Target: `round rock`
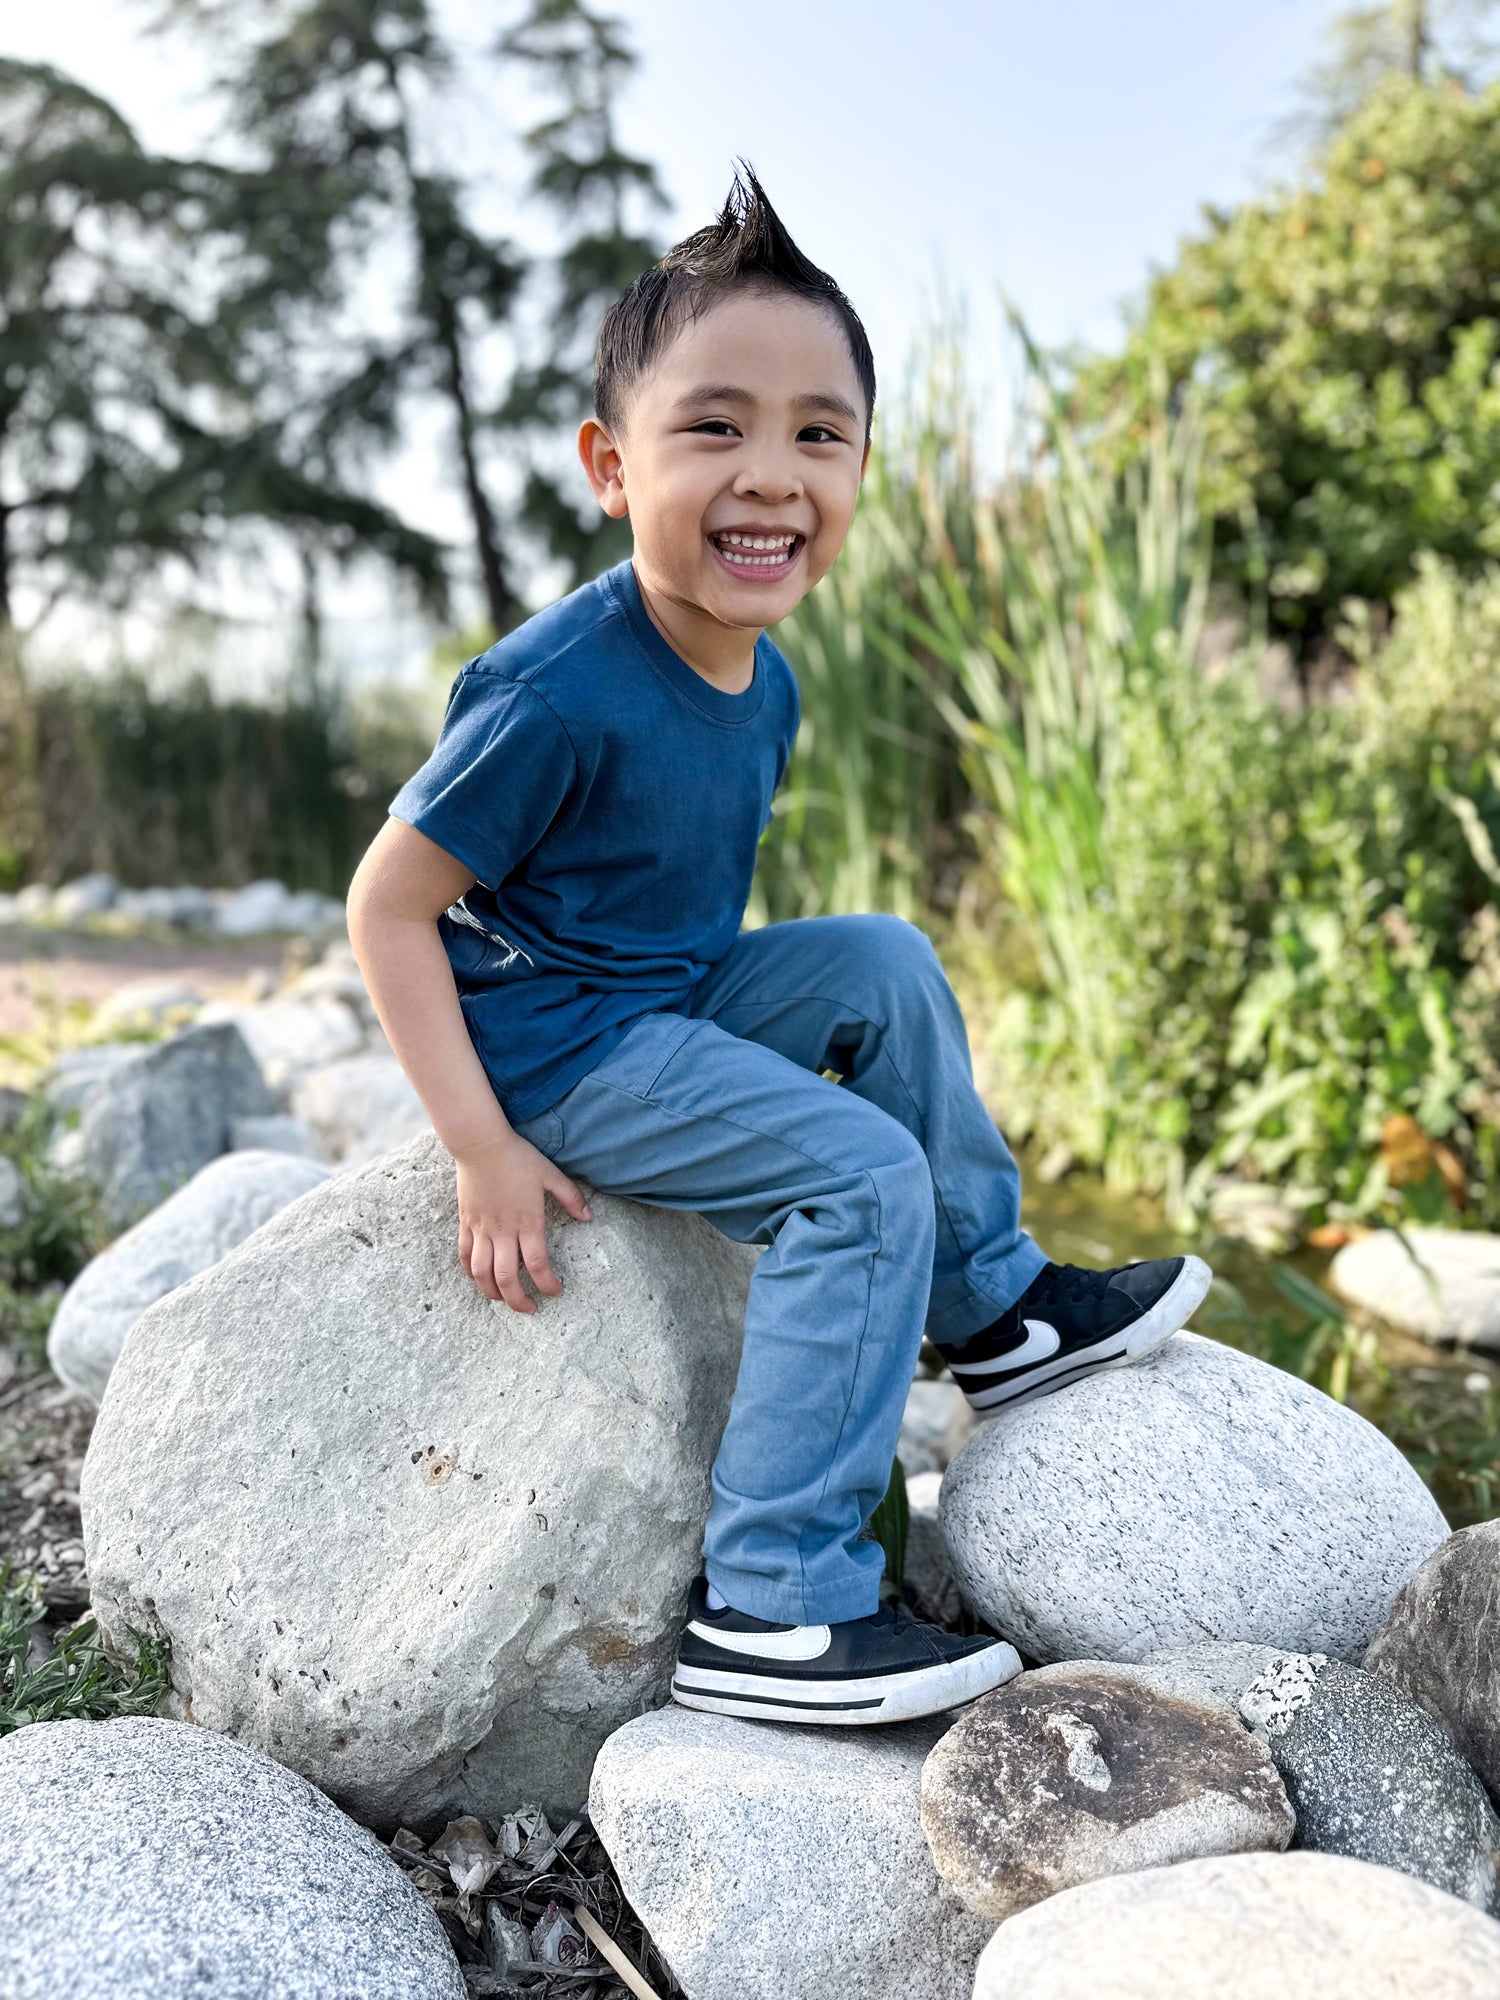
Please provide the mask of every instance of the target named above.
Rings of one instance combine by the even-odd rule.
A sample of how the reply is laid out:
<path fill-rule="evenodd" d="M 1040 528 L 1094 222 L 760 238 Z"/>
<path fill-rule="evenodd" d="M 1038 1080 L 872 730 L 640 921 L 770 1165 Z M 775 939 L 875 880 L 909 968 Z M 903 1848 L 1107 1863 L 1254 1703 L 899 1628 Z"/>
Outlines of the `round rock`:
<path fill-rule="evenodd" d="M 568 1812 L 583 1799 L 597 1745 L 624 1720 L 665 1699 L 710 1497 L 709 1474 L 735 1383 L 754 1248 L 731 1241 L 699 1215 L 597 1194 L 587 1224 L 547 1202 L 547 1239 L 564 1291 L 525 1316 L 484 1297 L 458 1262 L 454 1163 L 432 1135 L 314 1188 L 216 1265 L 160 1300 L 132 1327 L 95 1426 L 80 1482 L 86 1561 L 101 1631 L 126 1653 L 131 1625 L 171 1636 L 176 1711 L 270 1751 L 371 1825 L 437 1830 L 444 1818 L 538 1804 Z"/>
<path fill-rule="evenodd" d="M 1445 1726 L 1458 1748 L 1495 1797 L 1500 1799 L 1500 1521 L 1492 1521 L 1457 1531 L 1420 1566 L 1398 1594 L 1389 1617 L 1365 1657 L 1364 1667 L 1402 1690 Z"/>
<path fill-rule="evenodd" d="M 1427 1488 L 1393 1444 L 1361 1417 L 1296 1377 L 1194 1333 L 1181 1332 L 1130 1369 L 1101 1374 L 988 1420 L 958 1453 L 943 1483 L 940 1518 L 964 1597 L 996 1629 L 1043 1663 L 1078 1658 L 1136 1661 L 1155 1650 L 1216 1641 L 1260 1643 L 1358 1661 L 1381 1624 L 1399 1587 L 1448 1530 Z"/>
<path fill-rule="evenodd" d="M 1080 1882 L 1205 1855 L 1287 1847 L 1295 1826 L 1285 1790 L 1265 1749 L 1224 1709 L 1171 1698 L 1107 1666 L 1024 1675 L 976 1702 L 939 1742 L 923 1765 L 920 1819 L 939 1872 L 976 1914 L 997 1921 Z"/>
<path fill-rule="evenodd" d="M 770 1725 L 701 1713 L 673 1705 L 629 1723 L 603 1744 L 588 1795 L 591 1816 L 631 1903 L 692 2000 L 831 2000 L 969 2000 L 976 1963 L 992 1925 L 969 1914 L 937 1874 L 919 1825 L 918 1800 L 923 1761 L 945 1726 L 944 1717 L 871 1730 Z"/>
<path fill-rule="evenodd" d="M 0 1931 L 0 1990 L 11 2000 L 184 2000 L 327 2000 L 334 1994 L 369 2000 L 464 2000 L 466 1984 L 438 1920 L 379 1843 L 311 1785 L 266 1756 L 208 1731 L 164 1718 L 124 1717 L 98 1722 L 71 1720 L 33 1723 L 0 1739 L 0 1889 L 6 1916 Z"/>
<path fill-rule="evenodd" d="M 1495 1916 L 1500 1909 L 1500 1827 L 1483 1787 L 1456 1751 L 1445 1730 L 1391 1684 L 1351 1666 L 1316 1657 L 1290 1659 L 1272 1668 L 1246 1689 L 1239 1712 L 1270 1750 L 1296 1813 L 1298 1847 L 1342 1855 L 1402 1870 Z"/>
<path fill-rule="evenodd" d="M 1463 1341 L 1485 1347 L 1500 1347 L 1500 1234 L 1416 1226 L 1403 1231 L 1377 1230 L 1341 1248 L 1330 1267 L 1330 1282 L 1341 1296 L 1401 1329 L 1431 1340 Z"/>
<path fill-rule="evenodd" d="M 1201 2000 L 1212 1994 L 1235 2000 L 1491 2000 L 1500 1989 L 1500 1926 L 1464 1903 L 1390 1870 L 1335 1855 L 1288 1853 L 1217 1857 L 1095 1881 L 1064 1892 L 1001 1925 L 980 1960 L 972 2000 Z"/>
<path fill-rule="evenodd" d="M 48 1333 L 47 1357 L 59 1379 L 99 1403 L 128 1331 L 149 1306 L 198 1273 L 211 1267 L 274 1215 L 331 1175 L 329 1167 L 280 1151 L 250 1150 L 227 1153 L 199 1170 L 189 1182 L 86 1265 L 64 1294 Z"/>

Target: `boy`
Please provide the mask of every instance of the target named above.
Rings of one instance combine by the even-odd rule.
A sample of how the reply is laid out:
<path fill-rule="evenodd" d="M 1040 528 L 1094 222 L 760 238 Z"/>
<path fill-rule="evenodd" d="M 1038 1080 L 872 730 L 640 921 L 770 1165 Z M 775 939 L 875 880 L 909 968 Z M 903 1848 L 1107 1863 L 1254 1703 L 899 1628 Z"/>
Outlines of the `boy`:
<path fill-rule="evenodd" d="M 892 1722 L 964 1704 L 1020 1671 L 1005 1640 L 956 1636 L 878 1605 L 883 1551 L 860 1532 L 883 1495 L 924 1330 L 982 1412 L 1144 1354 L 1184 1323 L 1207 1289 L 1208 1267 L 1188 1257 L 1099 1272 L 1055 1266 L 1019 1227 L 1019 1172 L 974 1089 L 964 1021 L 932 946 L 916 926 L 884 914 L 808 918 L 740 931 L 756 853 L 799 723 L 797 682 L 763 628 L 783 618 L 834 562 L 850 526 L 869 451 L 875 372 L 863 326 L 835 283 L 800 254 L 746 168 L 719 217 L 635 281 L 604 318 L 596 357 L 596 411 L 579 432 L 581 462 L 602 508 L 631 522 L 635 556 L 531 619 L 458 674 L 434 754 L 398 794 L 350 889 L 349 932 L 385 1030 L 456 1164 L 460 1260 L 481 1291 L 521 1314 L 537 1310 L 518 1278 L 559 1295 L 542 1227 L 544 1191 L 584 1222 L 591 1214 L 571 1175 L 654 1204 L 699 1210 L 734 1239 L 767 1245 L 749 1287 L 742 1366 L 712 1480 L 712 1502 L 672 1688 L 678 1702 L 726 1714 L 845 1725 Z"/>

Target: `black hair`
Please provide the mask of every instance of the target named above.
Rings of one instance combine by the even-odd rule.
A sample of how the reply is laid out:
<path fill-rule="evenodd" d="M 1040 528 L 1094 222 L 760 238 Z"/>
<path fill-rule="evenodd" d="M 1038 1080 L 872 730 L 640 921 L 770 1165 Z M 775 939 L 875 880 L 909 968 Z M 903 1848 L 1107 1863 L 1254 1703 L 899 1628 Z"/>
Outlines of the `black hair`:
<path fill-rule="evenodd" d="M 801 252 L 775 212 L 748 163 L 739 160 L 729 194 L 715 222 L 677 243 L 654 265 L 643 271 L 610 307 L 601 326 L 596 351 L 594 377 L 595 410 L 601 422 L 617 429 L 628 392 L 685 324 L 734 291 L 783 291 L 829 310 L 844 330 L 866 405 L 865 441 L 869 440 L 875 397 L 874 359 L 863 324 L 843 290 Z"/>

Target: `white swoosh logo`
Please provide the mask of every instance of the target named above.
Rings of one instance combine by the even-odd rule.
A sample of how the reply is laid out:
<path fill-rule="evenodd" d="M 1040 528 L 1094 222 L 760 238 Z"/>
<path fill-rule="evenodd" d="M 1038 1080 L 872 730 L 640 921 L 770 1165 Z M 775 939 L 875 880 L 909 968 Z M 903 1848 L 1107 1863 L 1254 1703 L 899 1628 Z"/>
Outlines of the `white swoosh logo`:
<path fill-rule="evenodd" d="M 687 1629 L 700 1638 L 723 1650 L 785 1661 L 811 1661 L 827 1651 L 831 1643 L 831 1632 L 828 1625 L 800 1626 L 784 1632 L 753 1634 L 717 1630 L 699 1621 L 690 1621 Z"/>
<path fill-rule="evenodd" d="M 1048 1322 L 1028 1319 L 1024 1323 L 1028 1337 L 1019 1347 L 989 1361 L 964 1364 L 950 1363 L 951 1372 L 956 1376 L 991 1374 L 997 1369 L 1008 1371 L 1032 1365 L 1049 1359 L 1060 1350 L 1060 1333 Z"/>

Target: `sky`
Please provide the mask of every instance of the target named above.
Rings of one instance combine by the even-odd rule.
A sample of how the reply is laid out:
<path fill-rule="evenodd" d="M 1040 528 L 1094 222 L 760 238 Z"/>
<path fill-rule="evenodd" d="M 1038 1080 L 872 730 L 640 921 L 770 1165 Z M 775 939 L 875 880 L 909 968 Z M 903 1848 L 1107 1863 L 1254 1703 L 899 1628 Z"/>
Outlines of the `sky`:
<path fill-rule="evenodd" d="M 748 157 L 802 248 L 840 281 L 867 323 L 882 383 L 893 385 L 940 292 L 966 299 L 975 363 L 1003 394 L 998 298 L 1003 289 L 1044 344 L 1106 344 L 1120 331 L 1122 308 L 1198 223 L 1203 203 L 1232 204 L 1291 170 L 1287 139 L 1276 138 L 1336 8 L 1323 0 L 1259 0 L 1255 7 L 1189 6 L 1182 0 L 1055 0 L 1048 7 L 1005 0 L 804 0 L 771 10 L 715 7 L 693 0 L 606 0 L 641 59 L 618 107 L 622 143 L 656 162 L 675 207 L 659 225 L 669 238 L 701 225 L 722 202 L 737 153 Z M 150 146 L 186 149 L 212 130 L 200 71 L 179 43 L 154 42 L 141 31 L 149 9 L 135 0 L 58 0 L 25 11 L 13 2 L 0 20 L 0 53 L 55 63 L 115 100 Z M 500 180 L 508 176 L 500 115 L 475 92 L 463 110 L 460 144 Z M 462 521 L 431 466 L 404 469 L 400 488 L 427 525 L 458 534 Z M 434 0 L 457 35 L 477 47 L 518 10 L 489 0 Z M 411 642 L 379 618 L 388 649 Z M 369 616 L 340 605 L 344 620 Z"/>

